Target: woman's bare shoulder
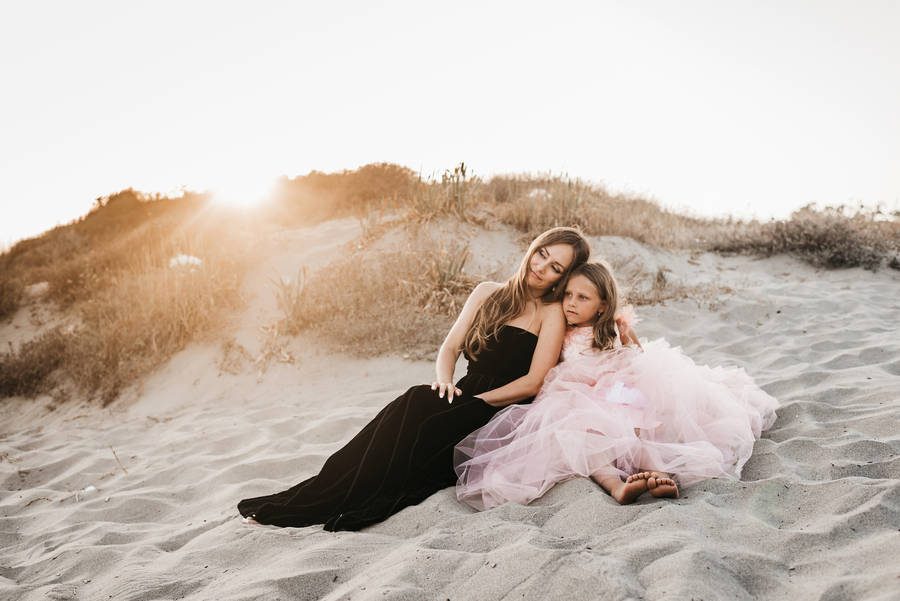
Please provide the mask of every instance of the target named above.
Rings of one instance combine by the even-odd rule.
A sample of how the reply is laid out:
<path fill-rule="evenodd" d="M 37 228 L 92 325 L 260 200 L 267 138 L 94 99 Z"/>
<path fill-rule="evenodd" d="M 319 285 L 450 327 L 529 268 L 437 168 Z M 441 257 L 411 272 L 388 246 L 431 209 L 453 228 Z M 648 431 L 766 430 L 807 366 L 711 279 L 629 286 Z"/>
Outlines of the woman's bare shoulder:
<path fill-rule="evenodd" d="M 564 315 L 562 303 L 558 301 L 543 303 L 539 305 L 539 311 L 541 315 L 546 316 Z"/>
<path fill-rule="evenodd" d="M 489 281 L 485 281 L 478 284 L 472 292 L 471 295 L 479 298 L 485 298 L 495 291 L 503 287 L 503 283 Z"/>
<path fill-rule="evenodd" d="M 495 282 L 481 282 L 473 289 L 465 303 L 465 307 L 472 311 L 477 310 L 493 292 L 502 287 L 502 284 Z"/>
<path fill-rule="evenodd" d="M 565 315 L 562 307 L 562 303 L 558 302 L 551 302 L 540 306 L 539 311 L 539 315 L 542 323 L 551 323 L 557 325 L 565 323 Z"/>

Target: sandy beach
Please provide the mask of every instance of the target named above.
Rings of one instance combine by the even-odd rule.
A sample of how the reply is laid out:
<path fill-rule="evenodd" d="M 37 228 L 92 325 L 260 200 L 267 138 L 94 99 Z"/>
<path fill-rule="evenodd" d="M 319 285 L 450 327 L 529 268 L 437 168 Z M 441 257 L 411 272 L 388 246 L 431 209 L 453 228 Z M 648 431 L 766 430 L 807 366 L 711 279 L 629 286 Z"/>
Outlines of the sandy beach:
<path fill-rule="evenodd" d="M 592 238 L 593 256 L 610 260 L 621 277 L 664 270 L 668 281 L 708 292 L 638 308 L 640 338 L 665 338 L 699 363 L 740 366 L 781 403 L 776 423 L 756 445 L 740 481 L 712 480 L 684 488 L 679 500 L 658 500 L 646 495 L 633 505 L 620 506 L 588 479 L 567 480 L 530 506 L 508 504 L 480 514 L 457 502 L 452 487 L 361 532 L 325 533 L 320 527 L 282 528 L 242 525 L 235 506 L 239 499 L 281 490 L 308 477 L 383 406 L 411 385 L 432 381 L 433 363 L 389 355 L 362 359 L 332 352 L 300 335 L 285 347 L 292 361 L 272 361 L 264 371 L 248 361 L 224 366 L 220 341 L 195 342 L 107 408 L 76 400 L 51 410 L 51 399 L 7 398 L 0 405 L 0 599 L 147 600 L 163 599 L 220 600 L 575 600 L 898 600 L 900 591 L 900 273 L 893 270 L 819 270 L 784 255 L 766 259 L 670 252 L 622 238 Z M 225 331 L 255 357 L 261 347 L 260 325 L 275 321 L 277 309 L 270 283 L 272 272 L 290 276 L 302 265 L 320 269 L 359 235 L 359 221 L 345 218 L 274 237 L 265 263 L 246 277 L 243 293 L 249 307 Z M 469 240 L 475 257 L 467 269 L 474 275 L 511 274 L 523 249 L 515 231 L 466 225 L 455 234 Z M 28 338 L 27 306 L 0 328 L 0 342 Z"/>

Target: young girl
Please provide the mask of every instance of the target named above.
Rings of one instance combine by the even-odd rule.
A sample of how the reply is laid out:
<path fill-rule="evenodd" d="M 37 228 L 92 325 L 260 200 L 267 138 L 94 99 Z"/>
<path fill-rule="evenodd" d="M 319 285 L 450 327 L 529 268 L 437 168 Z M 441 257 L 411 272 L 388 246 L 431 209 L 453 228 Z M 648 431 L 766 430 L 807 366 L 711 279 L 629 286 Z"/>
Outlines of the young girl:
<path fill-rule="evenodd" d="M 490 422 L 461 441 L 454 450 L 458 499 L 479 510 L 488 509 L 509 501 L 525 504 L 539 497 L 556 483 L 576 476 L 591 477 L 619 503 L 631 503 L 647 490 L 656 497 L 678 497 L 678 488 L 671 472 L 683 485 L 718 476 L 738 477 L 760 434 L 774 422 L 777 401 L 756 386 L 742 369 L 700 366 L 661 339 L 650 342 L 643 350 L 630 326 L 634 316 L 629 305 L 619 312 L 617 285 L 607 265 L 590 262 L 574 269 L 566 285 L 563 306 L 569 326 L 562 346 L 561 363 L 548 372 L 541 391 L 531 405 L 513 405 L 496 414 Z"/>

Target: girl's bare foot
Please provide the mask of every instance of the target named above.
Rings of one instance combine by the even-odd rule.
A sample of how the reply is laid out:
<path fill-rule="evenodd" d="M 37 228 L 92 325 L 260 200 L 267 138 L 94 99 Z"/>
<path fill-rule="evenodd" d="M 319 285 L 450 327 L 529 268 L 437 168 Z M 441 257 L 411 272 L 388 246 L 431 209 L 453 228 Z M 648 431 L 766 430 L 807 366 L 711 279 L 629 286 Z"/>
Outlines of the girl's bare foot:
<path fill-rule="evenodd" d="M 629 504 L 635 501 L 641 495 L 648 490 L 648 481 L 649 473 L 629 475 L 623 485 L 616 490 L 611 496 L 620 504 Z"/>
<path fill-rule="evenodd" d="M 249 516 L 247 517 L 242 517 L 241 519 L 242 523 L 254 525 L 261 525 L 260 523 L 256 521 L 253 517 Z"/>
<path fill-rule="evenodd" d="M 674 479 L 663 473 L 651 472 L 646 481 L 651 495 L 658 498 L 680 498 L 679 489 Z"/>
<path fill-rule="evenodd" d="M 629 504 L 633 502 L 642 494 L 648 490 L 647 479 L 638 477 L 640 475 L 630 476 L 623 482 L 621 478 L 617 475 L 609 475 L 597 473 L 590 476 L 596 482 L 615 500 L 620 504 Z M 647 472 L 646 476 L 651 475 Z"/>

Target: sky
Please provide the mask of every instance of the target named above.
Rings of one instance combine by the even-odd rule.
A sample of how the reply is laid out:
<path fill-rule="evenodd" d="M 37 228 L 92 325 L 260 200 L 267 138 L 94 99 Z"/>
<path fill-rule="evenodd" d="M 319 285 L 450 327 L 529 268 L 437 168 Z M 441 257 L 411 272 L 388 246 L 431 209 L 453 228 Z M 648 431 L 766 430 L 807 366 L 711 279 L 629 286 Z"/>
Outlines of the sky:
<path fill-rule="evenodd" d="M 665 207 L 700 215 L 781 218 L 807 203 L 900 206 L 900 1 L 719 1 L 452 2 L 304 1 L 285 2 L 135 1 L 5 2 L 0 10 L 0 247 L 86 214 L 96 198 L 130 187 L 149 192 L 173 193 L 180 189 L 215 190 L 224 198 L 256 198 L 275 177 L 352 169 L 373 162 L 394 162 L 430 176 L 464 161 L 479 175 L 529 172 L 563 174 L 654 199 Z"/>

